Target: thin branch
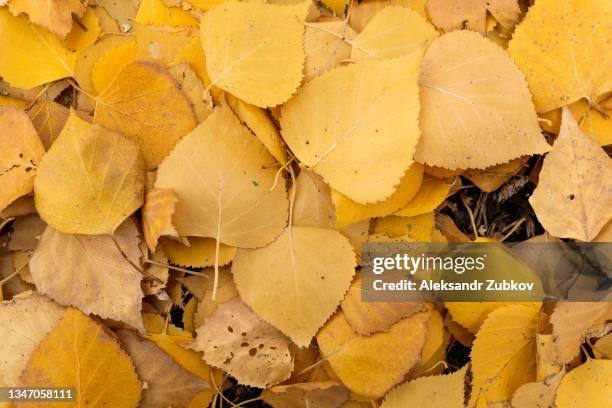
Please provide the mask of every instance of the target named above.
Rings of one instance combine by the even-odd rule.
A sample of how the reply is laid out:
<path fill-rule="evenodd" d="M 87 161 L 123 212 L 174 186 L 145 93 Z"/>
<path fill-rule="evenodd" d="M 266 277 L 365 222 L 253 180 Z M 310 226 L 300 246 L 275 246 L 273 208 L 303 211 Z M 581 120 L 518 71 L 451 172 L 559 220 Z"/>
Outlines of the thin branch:
<path fill-rule="evenodd" d="M 460 197 L 468 213 L 470 220 L 472 228 L 473 229 L 475 238 L 478 238 L 479 236 L 476 225 L 474 215 L 471 209 L 468 204 L 464 194 L 460 194 Z"/>

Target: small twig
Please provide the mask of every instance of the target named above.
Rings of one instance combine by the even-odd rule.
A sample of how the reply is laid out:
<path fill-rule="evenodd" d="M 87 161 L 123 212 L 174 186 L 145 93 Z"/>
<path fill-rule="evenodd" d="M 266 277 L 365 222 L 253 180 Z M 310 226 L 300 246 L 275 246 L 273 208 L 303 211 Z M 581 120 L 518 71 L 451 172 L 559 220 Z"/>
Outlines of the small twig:
<path fill-rule="evenodd" d="M 144 260 L 144 262 L 145 263 L 167 268 L 173 270 L 190 274 L 202 276 L 208 279 L 209 278 L 208 274 L 202 272 L 194 271 L 188 269 L 182 268 L 167 264 L 155 261 L 148 259 Z"/>
<path fill-rule="evenodd" d="M 502 242 L 509 238 L 526 220 L 526 218 L 522 218 L 519 220 L 514 222 L 512 227 L 504 236 L 500 241 L 501 242 Z"/>
<path fill-rule="evenodd" d="M 475 238 L 478 238 L 479 236 L 477 229 L 475 220 L 474 215 L 471 209 L 468 204 L 464 194 L 459 194 L 460 197 L 468 213 L 473 231 L 474 231 Z"/>
<path fill-rule="evenodd" d="M 610 116 L 608 112 L 591 98 L 587 98 L 587 101 L 589 105 L 589 107 L 597 112 L 606 119 L 609 119 Z"/>
<path fill-rule="evenodd" d="M 29 263 L 26 263 L 20 267 L 13 272 L 9 275 L 0 281 L 0 288 L 8 281 L 18 275 L 21 270 L 25 268 L 28 264 Z"/>

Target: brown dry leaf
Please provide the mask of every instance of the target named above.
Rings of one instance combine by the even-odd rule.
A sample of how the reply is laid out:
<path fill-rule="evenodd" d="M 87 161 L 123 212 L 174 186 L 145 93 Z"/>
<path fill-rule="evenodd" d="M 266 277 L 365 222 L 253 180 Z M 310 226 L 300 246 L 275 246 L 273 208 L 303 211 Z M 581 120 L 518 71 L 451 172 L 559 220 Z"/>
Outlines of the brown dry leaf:
<path fill-rule="evenodd" d="M 380 10 L 363 30 L 352 40 L 351 60 L 358 60 L 369 58 L 391 58 L 409 54 L 415 52 L 422 54 L 429 45 L 438 35 L 434 27 L 425 20 L 421 15 L 409 8 L 391 5 Z"/>
<path fill-rule="evenodd" d="M 216 109 L 206 120 L 191 133 L 182 139 L 159 167 L 155 188 L 172 188 L 179 199 L 172 222 L 181 236 L 214 237 L 218 242 L 233 246 L 254 248 L 264 246 L 279 235 L 286 223 L 288 203 L 283 185 L 273 187 L 276 170 L 272 167 L 274 160 L 261 143 L 241 124 L 226 106 Z M 240 155 L 237 161 L 236 154 Z"/>
<path fill-rule="evenodd" d="M 593 345 L 593 351 L 596 358 L 601 359 L 612 359 L 612 333 L 606 335 L 600 339 Z"/>
<path fill-rule="evenodd" d="M 521 387 L 516 390 L 512 398 L 512 408 L 555 408 L 555 400 L 556 392 L 565 373 L 566 372 L 562 371 L 546 378 L 542 381 L 523 384 Z"/>
<path fill-rule="evenodd" d="M 590 334 L 590 329 L 596 325 L 599 321 L 604 321 L 612 319 L 612 307 L 606 302 L 559 302 L 551 316 L 550 320 L 553 327 L 553 338 L 555 345 L 558 363 L 562 364 L 566 364 L 573 360 L 580 350 L 580 346 L 585 339 Z"/>
<path fill-rule="evenodd" d="M 358 275 L 355 279 L 341 304 L 343 314 L 353 330 L 358 334 L 362 336 L 368 336 L 376 332 L 384 332 L 397 322 L 418 312 L 426 311 L 427 307 L 424 303 L 414 302 L 366 302 L 362 301 L 361 275 Z"/>
<path fill-rule="evenodd" d="M 385 398 L 380 408 L 395 408 L 416 407 L 420 406 L 430 408 L 464 408 L 465 380 L 467 366 L 459 370 L 452 374 L 431 376 L 418 378 L 397 387 L 390 392 Z"/>
<path fill-rule="evenodd" d="M 394 325 L 385 333 L 378 333 L 368 337 L 359 336 L 352 329 L 342 312 L 338 312 L 321 330 L 317 335 L 317 339 L 322 355 L 331 365 L 334 371 L 346 386 L 352 391 L 365 397 L 376 398 L 383 396 L 386 392 L 403 379 L 405 374 L 418 362 L 425 339 L 427 322 L 430 316 L 428 312 L 417 313 L 410 317 L 402 320 Z"/>
<path fill-rule="evenodd" d="M 29 214 L 15 219 L 12 228 L 13 230 L 10 236 L 11 239 L 8 248 L 12 251 L 30 251 L 35 249 L 39 239 L 46 226 L 46 225 L 37 214 Z"/>
<path fill-rule="evenodd" d="M 16 386 L 20 375 L 25 366 L 32 352 L 43 338 L 50 332 L 63 315 L 64 309 L 47 298 L 35 292 L 26 292 L 15 296 L 12 300 L 0 303 L 0 336 L 2 340 L 0 347 L 0 368 L 6 385 Z"/>
<path fill-rule="evenodd" d="M 37 288 L 42 293 L 47 295 L 60 304 L 75 306 L 87 314 L 96 314 L 104 318 L 109 318 L 125 322 L 144 332 L 141 314 L 141 301 L 143 294 L 140 284 L 143 276 L 135 267 L 140 264 L 141 253 L 139 247 L 138 231 L 134 223 L 129 219 L 118 228 L 113 237 L 106 235 L 90 235 L 64 234 L 48 226 L 43 235 L 30 263 L 30 269 Z"/>
<path fill-rule="evenodd" d="M 265 402 L 275 408 L 309 408 L 313 407 L 322 408 L 337 408 L 347 400 L 349 395 L 348 390 L 342 385 L 336 382 L 329 381 L 327 382 L 319 382 L 299 383 L 288 385 L 283 385 L 277 386 L 264 390 L 261 397 Z"/>
<path fill-rule="evenodd" d="M 290 341 L 274 327 L 262 320 L 245 305 L 238 297 L 219 306 L 213 316 L 207 318 L 203 326 L 197 328 L 197 336 L 192 346 L 193 349 L 204 352 L 204 359 L 208 364 L 220 368 L 229 373 L 242 384 L 263 388 L 267 388 L 288 379 L 293 369 L 293 363 L 289 348 Z"/>
<path fill-rule="evenodd" d="M 351 27 L 341 20 L 324 20 L 318 22 L 307 24 L 304 39 L 304 47 L 306 57 L 304 67 L 304 80 L 307 82 L 338 66 L 344 61 L 350 59 L 351 55 L 351 45 L 346 40 L 353 40 L 356 34 Z"/>
<path fill-rule="evenodd" d="M 8 5 L 9 9 L 13 15 L 17 16 L 22 13 L 26 13 L 30 21 L 43 27 L 53 33 L 61 37 L 66 37 L 72 28 L 73 20 L 73 14 L 78 17 L 82 17 L 86 11 L 86 7 L 82 4 L 81 0 L 10 0 Z"/>
<path fill-rule="evenodd" d="M 125 219 L 142 205 L 144 188 L 144 163 L 137 146 L 127 139 L 98 125 L 92 125 L 80 119 L 73 112 L 60 135 L 40 163 L 34 185 L 36 207 L 42 219 L 55 229 L 65 233 L 94 234 L 112 234 Z"/>
<path fill-rule="evenodd" d="M 121 132 L 140 146 L 148 169 L 154 169 L 174 147 L 178 139 L 190 132 L 197 125 L 192 106 L 188 99 L 180 90 L 176 82 L 162 65 L 149 62 L 136 61 L 124 67 L 105 90 L 97 97 L 94 121 L 110 129 Z"/>
<path fill-rule="evenodd" d="M 198 237 L 186 237 L 186 244 L 173 239 L 162 239 L 162 245 L 170 261 L 174 264 L 182 266 L 200 268 L 214 266 L 215 262 L 216 244 L 214 239 Z M 221 244 L 219 244 L 217 265 L 221 266 L 229 264 L 236 254 L 236 248 Z"/>
<path fill-rule="evenodd" d="M 349 240 L 336 230 L 307 227 L 290 227 L 280 237 L 265 248 L 250 250 L 240 249 L 233 261 L 232 272 L 241 298 L 261 317 L 275 326 L 288 336 L 300 347 L 307 347 L 318 330 L 333 313 L 348 289 L 356 266 L 354 253 Z"/>
<path fill-rule="evenodd" d="M 291 187 L 290 196 L 294 194 L 293 209 L 293 225 L 297 226 L 329 228 L 334 228 L 336 222 L 334 205 L 331 198 L 331 191 L 329 187 L 318 174 L 304 168 L 296 179 L 295 184 Z M 295 188 L 295 193 L 292 192 Z"/>
<path fill-rule="evenodd" d="M 421 89 L 421 111 L 420 120 L 422 135 L 415 156 L 419 162 L 448 169 L 469 168 L 482 169 L 523 156 L 547 152 L 550 148 L 542 135 L 524 76 L 504 51 L 489 40 L 474 32 L 468 31 L 454 31 L 435 39 L 423 58 L 419 82 Z"/>
<path fill-rule="evenodd" d="M 232 274 L 229 267 L 224 267 L 219 270 L 219 278 L 216 297 L 213 301 L 212 297 L 214 286 L 214 272 L 211 268 L 204 270 L 203 275 L 195 275 L 180 279 L 180 281 L 199 301 L 196 312 L 194 316 L 194 326 L 198 327 L 204 324 L 205 319 L 213 315 L 219 305 L 225 303 L 238 296 L 238 292 L 234 283 Z"/>
<path fill-rule="evenodd" d="M 185 407 L 195 395 L 206 388 L 211 387 L 206 382 L 184 369 L 152 341 L 141 338 L 132 332 L 125 330 L 119 330 L 117 334 L 122 344 L 126 349 L 134 363 L 137 373 L 142 381 L 146 382 L 147 386 L 143 391 L 139 404 L 144 407 L 153 408 Z"/>
<path fill-rule="evenodd" d="M 108 334 L 105 328 L 92 320 L 76 309 L 70 307 L 56 326 L 41 342 L 33 352 L 20 378 L 19 387 L 64 387 L 68 384 L 76 386 L 75 403 L 84 408 L 99 406 L 118 408 L 135 408 L 140 398 L 142 385 L 139 380 L 131 360 L 112 335 Z M 51 408 L 59 408 L 67 406 L 65 402 L 52 402 L 44 405 Z M 27 402 L 19 405 L 28 408 L 41 407 L 38 402 Z"/>
<path fill-rule="evenodd" d="M 539 183 L 529 201 L 535 211 L 537 217 L 547 231 L 556 237 L 579 239 L 583 241 L 591 241 L 612 217 L 612 161 L 600 146 L 582 132 L 568 110 L 564 108 L 561 131 L 551 151 L 546 157 L 539 175 Z"/>
<path fill-rule="evenodd" d="M 321 176 L 333 189 L 362 204 L 379 202 L 390 196 L 403 175 L 413 162 L 413 151 L 420 134 L 417 124 L 419 105 L 416 78 L 420 55 L 412 55 L 392 60 L 364 60 L 349 66 L 336 68 L 305 84 L 294 97 L 282 107 L 281 125 L 283 137 L 293 152 L 303 164 Z"/>
<path fill-rule="evenodd" d="M 0 192 L 0 210 L 4 209 L 19 197 L 31 192 L 34 185 L 34 178 L 37 173 L 39 163 L 44 154 L 44 148 L 30 119 L 22 110 L 16 108 L 0 106 L 0 153 L 0 184 L 3 188 Z"/>
<path fill-rule="evenodd" d="M 145 201 L 142 213 L 142 225 L 144 237 L 149 249 L 155 251 L 158 241 L 161 236 L 165 236 L 178 237 L 178 233 L 172 224 L 172 216 L 175 211 L 175 207 L 178 200 L 173 190 L 169 189 L 157 189 L 153 188 L 146 192 Z"/>
<path fill-rule="evenodd" d="M 446 32 L 454 30 L 467 29 L 476 31 L 484 35 L 487 31 L 487 16 L 490 14 L 500 23 L 505 30 L 510 31 L 518 21 L 521 13 L 518 0 L 428 0 L 426 8 L 428 14 L 435 25 Z"/>
<path fill-rule="evenodd" d="M 304 21 L 311 1 L 306 1 L 293 5 L 280 5 L 268 4 L 258 1 L 248 2 L 227 1 L 205 13 L 201 23 L 201 34 L 203 50 L 206 55 L 206 67 L 213 84 L 229 92 L 244 101 L 260 107 L 274 106 L 284 102 L 297 90 L 303 77 L 304 51 L 304 27 L 299 20 Z M 280 71 L 278 65 L 284 67 Z"/>

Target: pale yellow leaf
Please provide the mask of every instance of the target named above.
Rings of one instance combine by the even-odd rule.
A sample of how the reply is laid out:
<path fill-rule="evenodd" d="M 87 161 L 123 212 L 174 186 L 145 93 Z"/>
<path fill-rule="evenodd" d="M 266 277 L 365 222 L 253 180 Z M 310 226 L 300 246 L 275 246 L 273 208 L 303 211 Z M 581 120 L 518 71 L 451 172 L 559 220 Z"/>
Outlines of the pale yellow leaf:
<path fill-rule="evenodd" d="M 261 396 L 263 400 L 274 408 L 309 408 L 313 407 L 322 408 L 337 408 L 348 399 L 349 394 L 347 389 L 337 382 L 330 381 L 326 382 L 318 382 L 300 383 L 288 385 L 281 385 L 273 387 L 264 391 Z"/>
<path fill-rule="evenodd" d="M 188 27 L 156 26 L 137 24 L 134 30 L 137 44 L 137 60 L 151 60 L 165 65 L 170 64 L 175 62 L 179 52 L 187 46 L 198 37 L 198 28 Z"/>
<path fill-rule="evenodd" d="M 525 163 L 523 158 L 518 158 L 506 163 L 489 167 L 483 170 L 471 169 L 463 173 L 463 176 L 471 181 L 484 192 L 492 192 L 496 190 L 500 187 L 521 169 Z"/>
<path fill-rule="evenodd" d="M 536 379 L 541 382 L 546 378 L 557 373 L 562 370 L 562 365 L 560 365 L 555 342 L 552 334 L 543 334 L 539 333 L 536 335 L 537 345 L 536 349 L 537 355 L 537 374 Z"/>
<path fill-rule="evenodd" d="M 612 333 L 608 334 L 597 341 L 593 346 L 593 351 L 596 358 L 603 359 L 612 359 Z"/>
<path fill-rule="evenodd" d="M 512 398 L 512 408 L 555 408 L 555 398 L 558 387 L 565 373 L 562 371 L 544 379 L 540 382 L 533 382 L 524 384 L 516 390 Z"/>
<path fill-rule="evenodd" d="M 517 23 L 520 17 L 521 11 L 518 0 L 428 0 L 426 7 L 428 14 L 435 25 L 446 32 L 454 30 L 467 29 L 476 31 L 484 35 L 487 31 L 487 17 L 489 14 L 505 28 L 510 30 Z"/>
<path fill-rule="evenodd" d="M 356 34 L 351 27 L 341 20 L 313 22 L 306 26 L 304 41 L 304 48 L 306 56 L 304 67 L 304 71 L 305 81 L 309 81 L 322 74 L 340 65 L 342 61 L 350 59 L 351 53 L 351 45 L 342 39 L 353 40 Z"/>
<path fill-rule="evenodd" d="M 267 247 L 253 250 L 239 250 L 233 262 L 232 271 L 241 298 L 261 317 L 275 326 L 288 336 L 300 347 L 306 347 L 319 329 L 336 309 L 349 287 L 356 265 L 354 252 L 347 238 L 337 231 L 329 229 L 306 227 L 292 227 L 286 229 L 284 233 Z"/>
<path fill-rule="evenodd" d="M 412 217 L 404 217 L 392 215 L 376 219 L 373 228 L 373 233 L 384 234 L 391 238 L 407 236 L 418 242 L 431 242 L 434 228 L 434 213 L 430 212 Z"/>
<path fill-rule="evenodd" d="M 148 246 L 151 251 L 155 251 L 158 241 L 161 236 L 169 236 L 178 237 L 178 233 L 172 224 L 172 216 L 175 210 L 176 203 L 178 200 L 173 191 L 168 189 L 149 189 L 146 194 L 144 206 L 142 212 L 142 223 L 143 233 Z"/>
<path fill-rule="evenodd" d="M 193 107 L 198 124 L 205 120 L 213 111 L 213 105 L 211 97 L 204 87 L 200 79 L 188 63 L 182 63 L 169 66 L 169 72 L 177 82 L 182 92 L 187 96 Z"/>
<path fill-rule="evenodd" d="M 318 174 L 306 169 L 302 169 L 291 189 L 290 194 L 295 194 L 293 204 L 293 225 L 297 226 L 331 228 L 334 228 L 336 222 L 334 205 L 332 201 L 330 188 Z M 292 192 L 295 188 L 295 193 Z"/>

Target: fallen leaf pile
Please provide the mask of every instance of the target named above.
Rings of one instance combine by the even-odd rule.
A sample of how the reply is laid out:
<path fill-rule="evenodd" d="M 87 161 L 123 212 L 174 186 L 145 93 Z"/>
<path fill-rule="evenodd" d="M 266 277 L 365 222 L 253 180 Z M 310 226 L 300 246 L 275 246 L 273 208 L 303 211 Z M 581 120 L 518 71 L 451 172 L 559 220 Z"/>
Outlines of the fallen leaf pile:
<path fill-rule="evenodd" d="M 612 408 L 612 308 L 609 303 L 362 303 L 359 265 L 362 242 L 447 242 L 567 239 L 612 242 L 612 2 L 605 0 L 304 0 L 0 0 L 0 371 L 0 387 L 76 387 L 75 402 L 47 406 L 132 408 L 271 406 L 275 408 L 534 408 Z"/>

